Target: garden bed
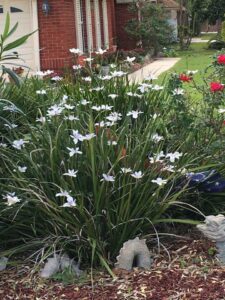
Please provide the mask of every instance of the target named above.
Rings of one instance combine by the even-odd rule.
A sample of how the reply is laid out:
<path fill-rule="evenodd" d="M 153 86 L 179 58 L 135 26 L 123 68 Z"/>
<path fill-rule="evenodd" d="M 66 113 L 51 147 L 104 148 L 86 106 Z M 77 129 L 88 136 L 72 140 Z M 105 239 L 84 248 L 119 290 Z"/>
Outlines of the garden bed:
<path fill-rule="evenodd" d="M 67 300 L 71 299 L 88 300 L 111 300 L 116 299 L 121 300 L 128 299 L 130 300 L 135 299 L 139 300 L 143 299 L 154 300 L 217 300 L 225 298 L 225 268 L 220 266 L 215 258 L 214 245 L 206 240 L 197 239 L 193 240 L 190 236 L 183 239 L 173 239 L 175 243 L 167 242 L 164 244 L 171 256 L 169 261 L 168 254 L 162 250 L 160 255 L 155 255 L 152 269 L 149 271 L 135 269 L 133 272 L 113 270 L 117 277 L 113 280 L 108 274 L 99 271 L 94 273 L 93 282 L 89 273 L 83 282 L 67 285 L 52 280 L 44 281 L 39 278 L 37 273 L 32 275 L 32 269 L 29 265 L 22 265 L 15 268 L 10 268 L 6 271 L 1 273 L 0 290 L 0 296 L 1 300 L 20 299 L 26 300 L 31 299 L 50 299 Z"/>

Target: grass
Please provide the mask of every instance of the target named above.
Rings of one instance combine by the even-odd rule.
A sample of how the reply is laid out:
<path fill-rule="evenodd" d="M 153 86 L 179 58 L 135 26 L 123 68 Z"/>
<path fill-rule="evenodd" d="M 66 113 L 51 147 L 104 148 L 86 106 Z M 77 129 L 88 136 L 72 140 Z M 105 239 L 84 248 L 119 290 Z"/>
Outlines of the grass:
<path fill-rule="evenodd" d="M 209 40 L 213 39 L 217 37 L 217 33 L 216 32 L 214 33 L 209 33 L 201 34 L 201 36 L 200 36 L 202 40 Z"/>
<path fill-rule="evenodd" d="M 169 70 L 169 73 L 175 72 L 178 73 L 182 73 L 188 70 L 198 70 L 198 72 L 194 77 L 194 78 L 196 85 L 200 85 L 203 84 L 203 78 L 204 78 L 209 75 L 209 72 L 206 73 L 205 70 L 211 63 L 213 54 L 215 53 L 215 50 L 211 50 L 207 49 L 207 44 L 205 43 L 193 43 L 189 49 L 185 51 L 178 51 L 178 57 L 182 58 L 174 65 L 174 67 Z M 191 92 L 191 94 L 195 95 L 195 96 L 199 97 L 199 92 L 195 90 L 194 91 L 191 84 L 187 86 L 187 90 Z M 168 71 L 163 73 L 159 76 L 159 82 L 162 83 L 165 79 L 165 77 L 168 73 Z"/>

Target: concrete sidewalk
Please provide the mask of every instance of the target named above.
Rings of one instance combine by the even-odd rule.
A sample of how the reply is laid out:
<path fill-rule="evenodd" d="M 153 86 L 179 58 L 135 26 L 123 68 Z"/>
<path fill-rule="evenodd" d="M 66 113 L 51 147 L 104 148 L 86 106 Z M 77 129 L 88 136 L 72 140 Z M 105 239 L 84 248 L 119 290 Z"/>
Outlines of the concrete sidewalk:
<path fill-rule="evenodd" d="M 160 58 L 155 61 L 132 73 L 128 76 L 130 82 L 133 83 L 139 83 L 143 81 L 145 77 L 149 76 L 149 74 L 154 74 L 152 75 L 158 76 L 162 73 L 172 68 L 180 59 L 181 58 Z"/>

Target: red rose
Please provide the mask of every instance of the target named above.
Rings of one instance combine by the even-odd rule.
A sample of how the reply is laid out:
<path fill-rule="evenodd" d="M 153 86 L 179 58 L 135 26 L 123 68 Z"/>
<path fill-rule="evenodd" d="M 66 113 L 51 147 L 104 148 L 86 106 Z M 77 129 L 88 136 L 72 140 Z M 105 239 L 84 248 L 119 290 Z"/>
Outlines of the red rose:
<path fill-rule="evenodd" d="M 224 84 L 222 84 L 218 82 L 211 82 L 210 84 L 210 88 L 211 92 L 223 91 L 224 89 Z"/>
<path fill-rule="evenodd" d="M 189 76 L 185 74 L 180 74 L 179 78 L 181 81 L 188 82 L 192 80 L 193 79 Z"/>
<path fill-rule="evenodd" d="M 220 64 L 225 65 L 225 54 L 222 54 L 218 56 L 217 59 L 218 64 Z"/>

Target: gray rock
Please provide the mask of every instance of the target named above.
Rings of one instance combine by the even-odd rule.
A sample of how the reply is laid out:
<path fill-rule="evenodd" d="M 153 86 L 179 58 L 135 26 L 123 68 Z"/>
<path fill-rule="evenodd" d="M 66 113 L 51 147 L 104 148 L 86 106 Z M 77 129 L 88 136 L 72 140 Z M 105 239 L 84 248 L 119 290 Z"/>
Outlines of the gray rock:
<path fill-rule="evenodd" d="M 8 260 L 9 259 L 5 257 L 1 257 L 3 258 L 0 258 L 0 271 L 4 271 L 6 268 Z"/>
<path fill-rule="evenodd" d="M 123 246 L 120 251 L 119 256 L 117 256 L 117 261 L 115 265 L 115 267 L 121 269 L 130 270 L 134 267 L 134 263 L 136 263 L 135 267 L 143 268 L 146 269 L 150 269 L 151 265 L 151 258 L 150 253 L 146 244 L 146 240 L 140 240 L 137 236 L 134 240 L 129 240 L 123 244 Z"/>
<path fill-rule="evenodd" d="M 45 278 L 49 278 L 59 271 L 60 267 L 60 259 L 59 255 L 55 255 L 53 258 L 49 258 L 45 264 L 44 268 L 42 269 L 40 273 L 40 277 Z"/>
<path fill-rule="evenodd" d="M 67 254 L 63 254 L 60 259 L 60 267 L 62 271 L 66 268 L 70 268 L 75 274 L 78 277 L 82 275 L 83 271 L 79 269 L 79 265 L 72 259 L 71 260 Z"/>
<path fill-rule="evenodd" d="M 216 242 L 216 244 L 218 252 L 217 258 L 219 259 L 222 264 L 225 264 L 225 216 L 221 214 L 220 214 L 216 216 L 210 215 L 205 218 L 205 222 L 206 223 L 197 225 L 197 228 L 208 238 L 214 242 Z"/>

